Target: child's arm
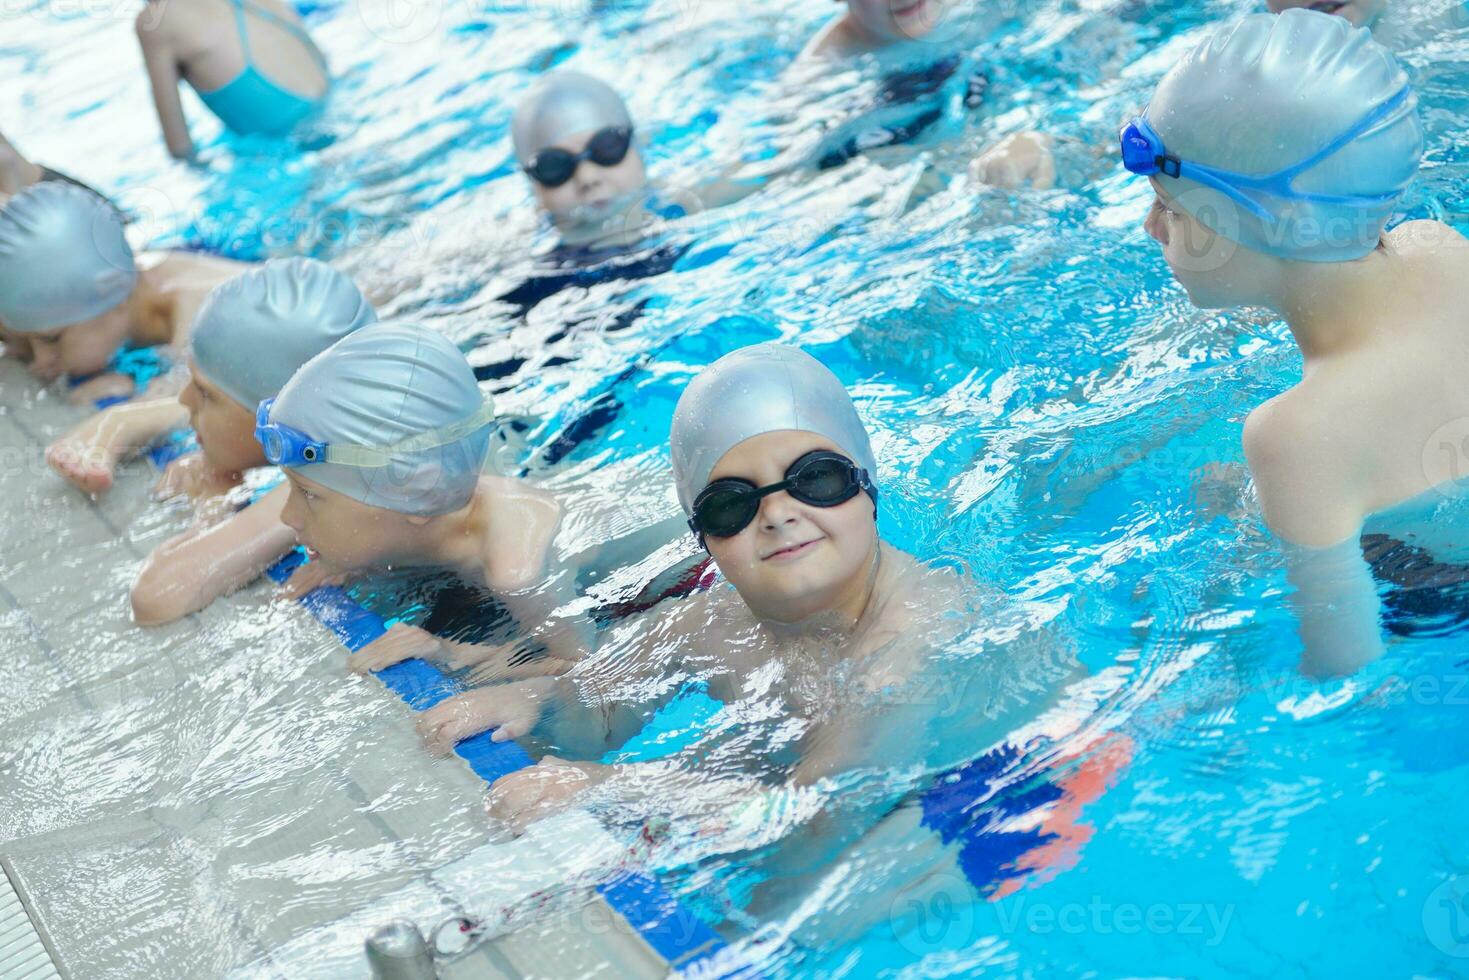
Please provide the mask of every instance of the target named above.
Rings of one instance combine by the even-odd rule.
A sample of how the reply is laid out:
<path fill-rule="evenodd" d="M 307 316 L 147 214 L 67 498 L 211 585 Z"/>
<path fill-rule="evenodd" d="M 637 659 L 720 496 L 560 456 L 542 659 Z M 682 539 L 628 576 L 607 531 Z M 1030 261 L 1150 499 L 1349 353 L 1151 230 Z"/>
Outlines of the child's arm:
<path fill-rule="evenodd" d="M 112 406 L 97 414 L 52 443 L 46 454 L 47 463 L 62 476 L 88 493 L 100 493 L 110 488 L 116 466 L 124 458 L 140 451 L 160 436 L 188 423 L 188 411 L 175 398 L 169 397 Z"/>
<path fill-rule="evenodd" d="M 349 669 L 360 673 L 373 672 L 409 659 L 442 659 L 451 669 L 471 668 L 468 679 L 473 685 L 496 683 L 529 677 L 561 674 L 590 653 L 596 642 L 595 626 L 584 613 L 561 611 L 576 600 L 567 575 L 553 577 L 540 588 L 496 594 L 525 636 L 505 644 L 477 644 L 445 640 L 415 626 L 399 623 L 389 628 L 382 636 L 358 650 L 348 661 Z M 545 656 L 526 657 L 537 646 L 545 648 Z"/>
<path fill-rule="evenodd" d="M 279 520 L 289 493 L 289 485 L 282 485 L 225 521 L 202 530 L 191 530 L 161 545 L 147 559 L 131 592 L 134 620 L 141 625 L 156 625 L 170 622 L 204 608 L 218 598 L 249 584 L 295 545 L 294 532 Z"/>
<path fill-rule="evenodd" d="M 679 671 L 677 651 L 700 602 L 697 598 L 683 600 L 671 613 L 655 610 L 630 618 L 617 628 L 615 640 L 589 659 L 575 665 L 561 675 L 479 689 L 448 699 L 423 714 L 418 727 L 431 751 L 447 755 L 457 742 L 494 727 L 510 733 L 506 737 L 534 736 L 536 741 L 582 758 L 597 757 L 635 735 L 658 709 L 678 691 L 685 678 Z M 507 722 L 527 695 L 540 705 L 524 729 Z"/>
<path fill-rule="evenodd" d="M 179 90 L 180 76 L 178 61 L 173 49 L 169 33 L 162 23 L 166 10 L 166 0 L 152 0 L 136 18 L 135 28 L 152 88 L 153 97 L 167 150 L 174 159 L 187 160 L 194 156 L 194 146 L 183 111 Z"/>

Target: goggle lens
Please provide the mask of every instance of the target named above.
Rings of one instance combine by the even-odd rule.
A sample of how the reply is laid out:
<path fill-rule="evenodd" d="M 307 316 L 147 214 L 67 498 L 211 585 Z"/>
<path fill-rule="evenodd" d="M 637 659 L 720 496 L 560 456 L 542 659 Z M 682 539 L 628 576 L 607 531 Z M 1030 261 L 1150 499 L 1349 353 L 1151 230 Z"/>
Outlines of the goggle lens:
<path fill-rule="evenodd" d="M 732 537 L 742 532 L 756 516 L 763 497 L 784 489 L 800 502 L 817 507 L 834 507 L 854 497 L 862 488 L 861 472 L 851 460 L 833 453 L 819 450 L 796 461 L 788 471 L 785 481 L 760 489 L 744 480 L 718 480 L 706 487 L 696 500 L 691 525 L 697 534 L 716 537 Z"/>
<path fill-rule="evenodd" d="M 575 153 L 559 147 L 551 147 L 537 152 L 526 167 L 526 172 L 539 183 L 548 188 L 556 188 L 571 180 L 582 160 L 590 160 L 603 167 L 617 166 L 625 159 L 631 145 L 632 131 L 627 127 L 608 127 L 595 132 L 582 152 Z"/>

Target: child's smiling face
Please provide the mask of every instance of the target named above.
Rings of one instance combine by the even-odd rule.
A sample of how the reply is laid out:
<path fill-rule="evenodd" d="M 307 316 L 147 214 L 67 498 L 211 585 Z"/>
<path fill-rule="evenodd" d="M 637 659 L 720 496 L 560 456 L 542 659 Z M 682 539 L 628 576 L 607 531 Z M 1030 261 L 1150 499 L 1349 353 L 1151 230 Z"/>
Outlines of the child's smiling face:
<path fill-rule="evenodd" d="M 795 622 L 834 609 L 866 586 L 878 545 L 873 501 L 863 492 L 833 507 L 819 507 L 801 502 L 782 490 L 762 498 L 755 518 L 733 537 L 706 536 L 706 545 L 722 572 L 758 616 L 785 622 Z M 848 454 L 825 438 L 810 432 L 787 430 L 759 434 L 740 443 L 723 455 L 711 472 L 710 481 L 733 477 L 763 488 L 784 481 L 790 465 L 810 452 L 825 450 Z"/>

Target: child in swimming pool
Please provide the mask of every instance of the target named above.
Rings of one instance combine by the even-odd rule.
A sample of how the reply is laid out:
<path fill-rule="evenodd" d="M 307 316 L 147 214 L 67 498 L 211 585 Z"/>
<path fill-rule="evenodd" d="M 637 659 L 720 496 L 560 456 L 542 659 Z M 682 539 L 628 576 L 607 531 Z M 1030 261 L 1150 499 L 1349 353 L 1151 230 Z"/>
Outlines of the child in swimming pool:
<path fill-rule="evenodd" d="M 103 199 L 81 188 L 49 180 L 25 189 L 8 200 L 0 212 L 0 326 L 24 340 L 31 373 L 48 382 L 64 375 L 75 381 L 95 376 L 71 389 L 70 398 L 81 405 L 109 395 L 131 395 L 134 387 L 132 379 L 109 369 L 118 353 L 128 347 L 170 346 L 181 350 L 194 315 L 211 289 L 248 268 L 249 264 L 184 252 L 151 253 L 136 258 L 125 237 L 122 216 Z"/>
<path fill-rule="evenodd" d="M 798 755 L 779 764 L 780 775 L 798 787 L 870 759 L 876 745 L 906 729 L 910 740 L 930 704 L 889 694 L 925 674 L 929 654 L 965 629 L 964 590 L 955 574 L 931 569 L 882 541 L 875 525 L 878 497 L 868 436 L 842 384 L 819 361 L 793 348 L 765 343 L 734 352 L 711 365 L 688 386 L 676 410 L 671 434 L 674 480 L 691 527 L 734 589 L 715 588 L 630 621 L 606 649 L 565 674 L 475 690 L 426 711 L 418 726 L 432 750 L 446 754 L 457 741 L 493 727 L 495 741 L 531 735 L 560 751 L 593 760 L 627 740 L 685 683 L 702 679 L 712 697 L 730 704 L 769 698 L 755 713 L 782 721 Z M 591 786 L 661 770 L 657 764 L 610 766 L 549 756 L 540 765 L 502 778 L 492 789 L 492 812 L 518 826 L 564 805 Z"/>
<path fill-rule="evenodd" d="M 577 604 L 574 582 L 600 554 L 563 553 L 558 538 L 566 512 L 560 497 L 520 479 L 482 472 L 491 442 L 494 415 L 462 353 L 443 336 L 418 326 L 387 322 L 358 331 L 303 366 L 269 406 L 262 404 L 258 430 L 268 458 L 284 467 L 291 491 L 280 516 L 314 558 L 288 580 L 283 594 L 294 597 L 376 568 L 449 568 L 467 583 L 484 587 L 503 605 L 520 629 L 518 638 L 497 647 L 444 641 L 420 628 L 399 623 L 349 659 L 350 668 L 366 673 L 409 658 L 436 658 L 456 667 L 475 665 L 479 677 L 524 676 L 564 670 L 593 646 L 593 622 Z M 675 537 L 670 525 L 663 540 Z"/>
<path fill-rule="evenodd" d="M 1123 130 L 1122 151 L 1127 169 L 1150 176 L 1155 198 L 1145 226 L 1194 304 L 1203 308 L 1262 306 L 1284 317 L 1306 360 L 1301 382 L 1255 409 L 1244 423 L 1244 450 L 1267 524 L 1287 548 L 1308 673 L 1347 674 L 1381 652 L 1378 595 L 1357 541 L 1365 525 L 1406 509 L 1428 511 L 1459 492 L 1460 460 L 1439 446 L 1459 446 L 1453 427 L 1469 416 L 1469 311 L 1469 241 L 1442 222 L 1423 220 L 1383 230 L 1419 165 L 1424 138 L 1409 80 L 1391 54 L 1347 20 L 1301 9 L 1256 15 L 1218 33 L 1185 57 L 1160 83 L 1145 114 Z"/>
<path fill-rule="evenodd" d="M 52 444 L 47 453 L 47 463 L 85 492 L 95 495 L 110 489 L 118 462 L 186 424 L 197 433 L 202 451 L 170 462 L 158 484 L 159 495 L 213 496 L 239 485 L 242 471 L 266 464 L 253 435 L 254 405 L 274 392 L 295 369 L 343 334 L 374 319 L 373 312 L 350 279 L 316 260 L 296 258 L 269 261 L 214 288 L 200 309 L 190 333 L 189 380 L 178 395 L 129 402 L 108 407 Z M 259 385 L 230 384 L 229 377 L 263 374 L 277 379 L 276 387 L 255 398 Z M 222 377 L 238 397 L 221 397 L 221 387 L 200 374 L 201 356 L 205 375 Z"/>
<path fill-rule="evenodd" d="M 517 105 L 510 124 L 515 160 L 531 189 L 539 211 L 555 228 L 559 241 L 550 254 L 537 260 L 538 271 L 498 298 L 526 310 L 570 285 L 585 288 L 615 279 L 635 279 L 665 271 L 673 260 L 666 251 L 638 251 L 654 218 L 648 208 L 657 207 L 645 168 L 637 128 L 622 97 L 602 80 L 570 69 L 556 69 L 541 77 Z M 524 237 L 515 234 L 490 240 L 476 234 L 471 240 L 454 239 L 422 264 L 436 270 L 454 266 L 513 267 L 526 251 Z M 359 257 L 355 261 L 372 271 L 362 274 L 365 280 L 395 284 L 394 291 L 417 306 L 429 301 L 421 274 L 403 272 L 402 247 L 397 241 Z M 695 191 L 670 190 L 667 196 L 688 210 L 728 201 L 748 189 L 731 190 L 718 182 Z M 453 282 L 449 288 L 462 293 L 463 282 Z"/>
<path fill-rule="evenodd" d="M 949 74 L 967 83 L 969 90 L 963 98 L 967 108 L 980 103 L 986 82 L 981 74 L 964 79 L 957 70 L 963 60 L 953 53 L 936 61 L 935 35 L 949 17 L 957 16 L 954 0 L 844 0 L 846 8 L 815 35 L 799 56 L 797 64 L 807 70 L 828 71 L 831 64 L 872 57 L 881 65 L 910 69 L 890 74 L 875 108 L 856 123 L 861 131 L 845 139 L 827 140 L 819 164 L 823 169 L 838 165 L 858 153 L 870 153 L 873 148 L 907 142 L 941 116 L 942 109 L 934 104 L 917 121 L 899 118 L 906 108 L 898 103 L 919 101 L 915 97 L 899 98 L 902 89 L 942 96 Z M 971 180 L 1007 190 L 1026 186 L 1044 190 L 1055 185 L 1055 169 L 1050 138 L 1042 132 L 1024 131 L 1010 134 L 978 155 L 969 167 Z M 913 75 L 913 63 L 930 63 L 927 73 L 935 77 L 904 85 L 894 81 Z M 840 128 L 842 134 L 853 128 L 851 121 Z"/>
<path fill-rule="evenodd" d="M 195 153 L 179 94 L 179 82 L 187 82 L 228 129 L 240 134 L 282 135 L 323 104 L 331 82 L 325 59 L 306 31 L 297 12 L 284 0 L 204 0 L 186 5 L 150 0 L 134 22 L 167 150 L 176 159 L 190 159 Z"/>
<path fill-rule="evenodd" d="M 202 307 L 191 334 L 188 384 L 178 398 L 158 405 L 172 410 L 171 425 L 187 422 L 196 434 L 202 452 L 171 462 L 160 484 L 165 491 L 201 496 L 221 493 L 239 484 L 245 471 L 268 464 L 254 433 L 258 404 L 276 393 L 299 367 L 343 337 L 375 321 L 375 314 L 352 281 L 331 267 L 309 258 L 271 261 L 216 288 Z M 168 622 L 196 611 L 258 577 L 263 570 L 295 546 L 294 533 L 279 520 L 289 489 L 284 483 L 221 521 L 204 520 L 157 548 L 145 562 L 130 594 L 135 621 L 144 626 Z M 134 446 L 160 433 L 134 432 Z M 143 405 L 113 408 L 120 412 Z"/>

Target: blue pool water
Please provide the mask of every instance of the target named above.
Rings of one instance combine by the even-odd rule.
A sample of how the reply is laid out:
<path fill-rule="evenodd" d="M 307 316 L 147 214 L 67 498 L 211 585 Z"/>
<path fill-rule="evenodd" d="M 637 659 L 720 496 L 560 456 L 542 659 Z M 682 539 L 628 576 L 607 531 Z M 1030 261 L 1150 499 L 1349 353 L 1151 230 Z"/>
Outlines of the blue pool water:
<path fill-rule="evenodd" d="M 561 63 L 614 79 L 640 122 L 654 179 L 672 187 L 772 153 L 824 117 L 782 88 L 781 71 L 833 9 L 827 0 L 779 5 L 529 0 L 516 4 L 316 5 L 307 18 L 342 79 L 327 115 L 294 146 L 219 136 L 214 122 L 195 112 L 205 163 L 194 170 L 166 163 L 130 32 L 133 9 L 10 5 L 0 56 L 0 127 L 30 155 L 116 194 L 148 241 L 252 258 L 303 251 L 408 289 L 392 302 L 474 349 L 475 363 L 519 363 L 493 382 L 505 411 L 536 419 L 528 439 L 541 449 L 600 407 L 604 415 L 568 452 L 572 471 L 586 475 L 615 463 L 652 480 L 665 479 L 667 422 L 684 383 L 720 353 L 758 340 L 786 339 L 822 358 L 859 396 L 881 464 L 884 536 L 924 559 L 965 567 L 1064 640 L 1092 680 L 1093 701 L 1057 735 L 1003 751 L 941 801 L 929 796 L 914 856 L 948 848 L 923 890 L 869 883 L 859 865 L 836 877 L 810 908 L 751 923 L 739 911 L 751 881 L 741 854 L 667 864 L 663 880 L 723 931 L 740 960 L 769 975 L 1380 976 L 1469 974 L 1469 866 L 1460 804 L 1469 710 L 1464 594 L 1394 595 L 1389 655 L 1347 681 L 1303 680 L 1284 574 L 1249 503 L 1238 440 L 1244 413 L 1293 381 L 1301 362 L 1281 322 L 1192 310 L 1140 226 L 1147 195 L 1107 155 L 1115 127 L 1200 33 L 1252 3 L 1058 2 L 990 5 L 963 33 L 991 79 L 986 110 L 949 120 L 919 149 L 944 167 L 943 146 L 1030 126 L 1061 134 L 1061 191 L 1007 196 L 951 186 L 910 202 L 923 162 L 871 164 L 778 181 L 737 205 L 663 229 L 679 258 L 653 276 L 565 290 L 522 313 L 495 299 L 528 276 L 551 244 L 510 157 L 507 107 L 542 70 Z M 1430 147 L 1402 216 L 1441 218 L 1469 230 L 1469 18 L 1448 19 L 1449 27 L 1401 46 L 1422 97 Z M 709 715 L 693 695 L 660 725 L 686 734 Z M 1404 2 L 1402 16 L 1453 5 Z"/>

